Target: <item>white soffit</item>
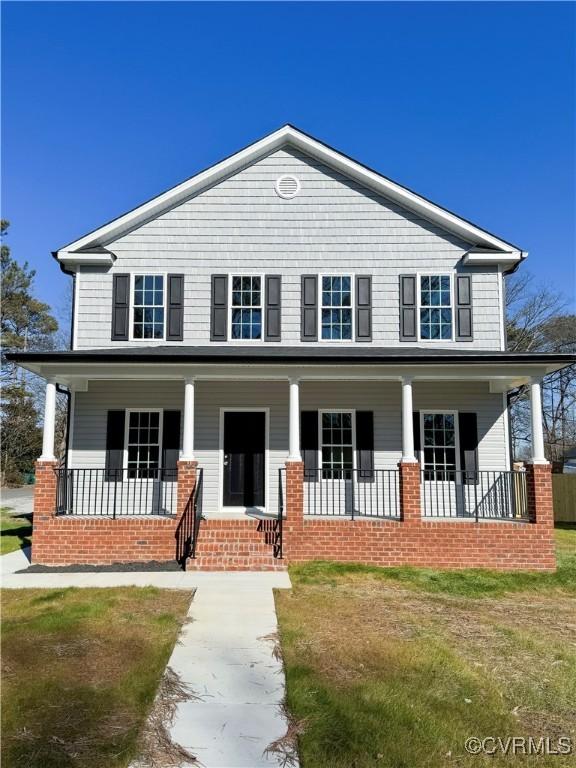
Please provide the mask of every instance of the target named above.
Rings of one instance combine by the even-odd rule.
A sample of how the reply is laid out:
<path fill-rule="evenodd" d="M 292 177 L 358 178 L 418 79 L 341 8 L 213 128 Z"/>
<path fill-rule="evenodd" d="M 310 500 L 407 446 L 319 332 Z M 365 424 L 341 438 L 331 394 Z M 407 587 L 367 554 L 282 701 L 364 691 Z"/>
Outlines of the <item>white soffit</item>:
<path fill-rule="evenodd" d="M 289 125 L 287 125 L 127 213 L 73 242 L 55 253 L 60 261 L 78 251 L 80 256 L 86 256 L 91 249 L 101 248 L 131 230 L 190 198 L 199 192 L 284 146 L 289 145 L 312 156 L 380 194 L 478 246 L 505 253 L 515 261 L 522 259 L 526 254 L 521 250 L 409 190 Z"/>

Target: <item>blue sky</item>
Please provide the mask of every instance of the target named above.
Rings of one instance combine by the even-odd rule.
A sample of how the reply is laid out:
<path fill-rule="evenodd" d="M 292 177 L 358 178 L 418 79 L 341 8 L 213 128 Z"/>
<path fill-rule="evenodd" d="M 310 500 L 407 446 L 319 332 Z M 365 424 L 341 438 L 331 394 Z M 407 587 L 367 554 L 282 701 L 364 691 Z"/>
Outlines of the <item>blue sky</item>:
<path fill-rule="evenodd" d="M 26 259 L 38 270 L 37 287 L 41 297 L 59 308 L 66 282 L 49 253 L 282 125 L 289 122 L 530 252 L 529 271 L 575 298 L 575 5 L 568 3 L 97 3 L 3 2 L 3 216 L 11 221 L 10 244 L 17 259 Z"/>

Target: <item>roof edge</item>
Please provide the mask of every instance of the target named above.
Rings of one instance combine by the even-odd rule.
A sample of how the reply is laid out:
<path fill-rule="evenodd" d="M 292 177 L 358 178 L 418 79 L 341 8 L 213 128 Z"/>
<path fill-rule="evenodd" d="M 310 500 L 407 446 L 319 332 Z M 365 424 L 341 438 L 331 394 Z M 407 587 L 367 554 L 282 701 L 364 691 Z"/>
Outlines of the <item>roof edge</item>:
<path fill-rule="evenodd" d="M 170 208 L 177 205 L 228 175 L 285 145 L 293 146 L 351 177 L 382 195 L 452 232 L 468 242 L 505 253 L 517 263 L 527 256 L 525 251 L 420 195 L 291 125 L 287 124 L 160 194 L 52 253 L 60 261 L 63 253 L 70 259 L 71 255 L 85 256 L 93 249 L 98 249 Z"/>

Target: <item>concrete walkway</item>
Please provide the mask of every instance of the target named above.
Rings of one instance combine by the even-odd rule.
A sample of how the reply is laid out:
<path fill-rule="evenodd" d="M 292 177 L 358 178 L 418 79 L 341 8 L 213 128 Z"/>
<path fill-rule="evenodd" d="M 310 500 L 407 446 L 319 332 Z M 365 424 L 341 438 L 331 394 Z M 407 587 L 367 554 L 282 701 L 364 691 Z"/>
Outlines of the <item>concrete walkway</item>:
<path fill-rule="evenodd" d="M 34 588 L 152 586 L 171 589 L 197 589 L 189 610 L 189 621 L 184 627 L 168 664 L 195 695 L 189 700 L 179 705 L 171 734 L 173 739 L 198 758 L 203 768 L 259 768 L 284 765 L 281 755 L 264 753 L 269 744 L 285 735 L 287 726 L 282 707 L 285 680 L 282 665 L 273 655 L 277 625 L 272 588 L 291 588 L 287 572 L 159 572 L 17 574 L 16 570 L 27 567 L 28 559 L 23 550 L 0 557 L 3 588 Z"/>
<path fill-rule="evenodd" d="M 206 768 L 255 768 L 283 765 L 283 760 L 276 754 L 264 754 L 270 743 L 286 735 L 287 723 L 283 715 L 284 677 L 282 663 L 273 657 L 274 641 L 277 626 L 272 587 L 288 587 L 287 574 L 262 572 L 253 574 L 214 574 L 197 591 L 190 609 L 191 622 L 184 627 L 179 643 L 174 649 L 169 665 L 199 698 L 180 703 L 171 733 L 173 739 L 195 755 Z"/>

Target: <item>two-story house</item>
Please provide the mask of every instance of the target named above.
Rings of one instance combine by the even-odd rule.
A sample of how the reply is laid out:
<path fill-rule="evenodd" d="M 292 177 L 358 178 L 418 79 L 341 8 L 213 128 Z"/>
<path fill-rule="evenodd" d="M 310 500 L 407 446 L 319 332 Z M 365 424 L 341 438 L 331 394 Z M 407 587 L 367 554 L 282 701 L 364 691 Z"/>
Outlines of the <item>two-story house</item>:
<path fill-rule="evenodd" d="M 568 355 L 514 354 L 505 351 L 504 275 L 520 266 L 527 253 L 293 127 L 286 126 L 54 253 L 75 284 L 71 351 L 13 355 L 14 360 L 47 380 L 43 452 L 37 466 L 33 561 L 49 564 L 177 559 L 195 568 L 268 568 L 315 558 L 451 567 L 554 568 L 550 476 L 543 449 L 540 378 L 572 361 Z M 533 458 L 526 472 L 511 471 L 506 391 L 529 382 L 532 396 Z M 70 391 L 68 451 L 64 466 L 56 466 L 54 455 L 54 411 L 57 386 Z"/>

